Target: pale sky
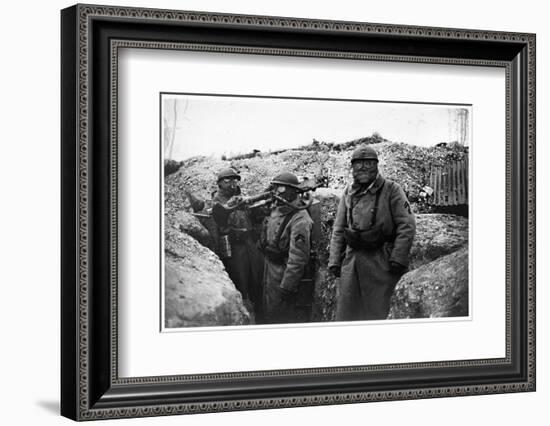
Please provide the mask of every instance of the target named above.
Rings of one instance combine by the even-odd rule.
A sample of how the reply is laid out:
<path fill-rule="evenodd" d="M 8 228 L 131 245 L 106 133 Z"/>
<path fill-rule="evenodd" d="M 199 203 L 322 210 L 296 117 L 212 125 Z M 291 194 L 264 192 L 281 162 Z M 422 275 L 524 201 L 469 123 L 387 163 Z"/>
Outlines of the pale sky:
<path fill-rule="evenodd" d="M 165 148 L 165 157 L 179 161 L 197 155 L 231 156 L 257 149 L 263 152 L 301 146 L 311 143 L 314 138 L 320 141 L 338 143 L 369 136 L 376 132 L 386 139 L 423 146 L 431 146 L 440 142 L 463 141 L 466 145 L 470 145 L 471 106 L 371 102 L 365 101 L 312 100 L 285 98 L 264 98 L 185 95 L 163 95 L 162 104 L 163 141 Z"/>

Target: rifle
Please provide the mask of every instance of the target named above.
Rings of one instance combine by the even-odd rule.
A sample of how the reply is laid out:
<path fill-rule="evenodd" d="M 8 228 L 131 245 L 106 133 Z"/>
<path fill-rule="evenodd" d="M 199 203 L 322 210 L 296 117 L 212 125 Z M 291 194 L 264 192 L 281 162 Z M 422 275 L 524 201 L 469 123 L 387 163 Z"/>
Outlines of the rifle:
<path fill-rule="evenodd" d="M 268 204 L 275 200 L 288 204 L 288 202 L 275 194 L 272 188 L 254 196 L 237 198 L 236 202 L 229 204 L 224 204 L 217 202 L 213 204 L 212 208 L 207 210 L 207 214 L 212 216 L 218 225 L 226 225 L 229 215 L 236 210 L 251 210 Z M 321 176 L 314 179 L 305 178 L 299 185 L 298 190 L 299 194 L 303 195 L 308 192 L 313 191 L 320 187 L 328 187 L 328 177 Z M 308 208 L 311 204 L 311 198 L 304 208 Z"/>
<path fill-rule="evenodd" d="M 213 204 L 212 208 L 206 211 L 212 216 L 216 223 L 221 227 L 226 227 L 229 216 L 233 211 L 240 210 L 244 210 L 258 207 L 267 204 L 271 199 L 273 195 L 271 191 L 267 191 L 251 197 L 239 197 L 236 202 L 230 205 L 217 202 Z"/>

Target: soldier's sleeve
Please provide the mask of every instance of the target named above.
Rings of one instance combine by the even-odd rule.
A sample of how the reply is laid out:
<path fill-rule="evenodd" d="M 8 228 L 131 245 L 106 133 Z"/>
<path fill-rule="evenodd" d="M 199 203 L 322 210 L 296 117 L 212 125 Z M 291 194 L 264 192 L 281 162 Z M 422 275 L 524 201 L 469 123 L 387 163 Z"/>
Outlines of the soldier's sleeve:
<path fill-rule="evenodd" d="M 411 209 L 410 204 L 403 190 L 398 184 L 394 184 L 390 196 L 390 206 L 395 226 L 395 231 L 396 237 L 394 243 L 394 247 L 389 260 L 396 262 L 404 266 L 408 266 L 409 262 L 409 253 L 412 245 L 416 230 L 416 225 L 415 216 Z"/>
<path fill-rule="evenodd" d="M 311 235 L 312 221 L 305 218 L 299 218 L 295 222 L 291 221 L 288 261 L 284 273 L 280 286 L 285 289 L 293 292 L 297 291 L 299 283 L 303 275 L 305 267 L 309 260 L 311 243 L 310 239 Z"/>
<path fill-rule="evenodd" d="M 332 234 L 330 243 L 329 258 L 328 266 L 330 267 L 334 266 L 339 267 L 341 266 L 343 252 L 346 247 L 344 236 L 344 230 L 346 226 L 347 218 L 347 210 L 345 200 L 345 191 L 341 196 L 333 226 Z"/>

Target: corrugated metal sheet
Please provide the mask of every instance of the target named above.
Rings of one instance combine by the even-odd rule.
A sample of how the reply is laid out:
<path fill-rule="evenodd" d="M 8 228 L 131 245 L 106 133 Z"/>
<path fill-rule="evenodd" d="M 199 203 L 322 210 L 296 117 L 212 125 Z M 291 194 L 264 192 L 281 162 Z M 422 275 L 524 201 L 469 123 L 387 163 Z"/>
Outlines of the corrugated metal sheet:
<path fill-rule="evenodd" d="M 429 203 L 436 206 L 452 206 L 464 204 L 468 204 L 468 157 L 443 167 L 437 166 L 432 166 L 430 174 L 430 182 L 429 186 L 433 189 L 433 193 L 430 199 Z"/>

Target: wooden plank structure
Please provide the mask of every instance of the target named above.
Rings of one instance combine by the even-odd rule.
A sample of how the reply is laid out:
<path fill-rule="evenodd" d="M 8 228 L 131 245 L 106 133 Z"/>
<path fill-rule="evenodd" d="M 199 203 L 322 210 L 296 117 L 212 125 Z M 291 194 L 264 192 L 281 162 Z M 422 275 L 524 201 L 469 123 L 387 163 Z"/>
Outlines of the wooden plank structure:
<path fill-rule="evenodd" d="M 434 190 L 428 202 L 432 205 L 439 206 L 455 206 L 468 204 L 468 156 L 451 164 L 444 166 L 432 166 L 430 169 L 430 175 L 429 186 Z"/>

